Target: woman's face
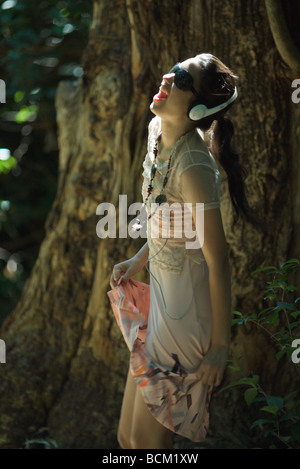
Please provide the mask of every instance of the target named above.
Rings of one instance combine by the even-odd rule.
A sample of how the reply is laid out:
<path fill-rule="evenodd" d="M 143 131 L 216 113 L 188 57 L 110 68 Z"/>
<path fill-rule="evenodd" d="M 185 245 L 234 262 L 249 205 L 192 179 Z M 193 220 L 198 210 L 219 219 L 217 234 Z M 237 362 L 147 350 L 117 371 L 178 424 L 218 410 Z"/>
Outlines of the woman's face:
<path fill-rule="evenodd" d="M 151 111 L 155 114 L 166 120 L 176 123 L 187 119 L 187 110 L 190 105 L 196 98 L 192 91 L 184 91 L 176 87 L 174 80 L 175 73 L 168 73 L 163 76 L 162 82 L 158 93 L 154 97 L 150 107 Z M 200 66 L 198 61 L 196 58 L 192 58 L 180 63 L 180 68 L 188 71 L 193 78 L 193 84 L 196 91 L 199 90 L 199 75 Z"/>

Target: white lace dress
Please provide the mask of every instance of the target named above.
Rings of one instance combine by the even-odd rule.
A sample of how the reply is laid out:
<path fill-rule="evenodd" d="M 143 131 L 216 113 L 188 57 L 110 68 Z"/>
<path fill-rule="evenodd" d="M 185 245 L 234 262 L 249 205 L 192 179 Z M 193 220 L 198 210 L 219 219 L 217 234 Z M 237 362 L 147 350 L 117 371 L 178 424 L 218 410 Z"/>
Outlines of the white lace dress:
<path fill-rule="evenodd" d="M 210 344 L 211 330 L 211 307 L 209 289 L 208 269 L 201 248 L 187 248 L 186 242 L 191 240 L 184 231 L 181 237 L 165 238 L 152 236 L 153 225 L 148 221 L 147 234 L 149 248 L 150 298 L 149 310 L 140 324 L 144 339 L 136 335 L 136 340 L 132 340 L 130 361 L 132 374 L 139 385 L 148 408 L 160 423 L 175 432 L 194 441 L 201 441 L 205 438 L 209 421 L 209 404 L 211 389 L 199 382 L 195 374 Z M 182 208 L 185 201 L 182 193 L 181 174 L 190 166 L 200 166 L 203 176 L 199 182 L 203 196 L 199 202 L 204 204 L 204 210 L 219 207 L 220 185 L 220 174 L 214 160 L 197 130 L 185 134 L 178 142 L 172 157 L 171 169 L 165 191 L 168 205 L 177 202 Z M 151 169 L 154 159 L 153 148 L 155 141 L 160 133 L 160 118 L 156 117 L 149 123 L 148 151 L 143 164 L 143 178 L 142 195 L 145 202 L 151 177 Z M 146 207 L 148 215 L 154 212 L 150 204 L 161 191 L 163 178 L 167 170 L 167 162 L 160 161 L 153 183 L 153 190 Z M 174 223 L 176 215 L 171 216 L 170 235 L 178 230 Z M 164 220 L 165 214 L 156 212 L 156 220 Z M 127 316 L 127 325 L 130 330 L 130 324 Z"/>

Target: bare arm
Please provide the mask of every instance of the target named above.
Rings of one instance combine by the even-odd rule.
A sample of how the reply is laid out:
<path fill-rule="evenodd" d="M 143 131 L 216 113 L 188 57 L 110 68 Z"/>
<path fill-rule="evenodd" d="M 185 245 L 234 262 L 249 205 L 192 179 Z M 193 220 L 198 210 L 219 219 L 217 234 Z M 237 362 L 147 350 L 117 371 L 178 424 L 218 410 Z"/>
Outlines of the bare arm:
<path fill-rule="evenodd" d="M 212 329 L 211 346 L 215 345 L 229 347 L 230 338 L 231 316 L 231 280 L 227 246 L 221 218 L 220 210 L 218 208 L 205 211 L 204 216 L 204 242 L 202 250 L 208 266 L 209 272 L 210 293 L 212 309 Z"/>
<path fill-rule="evenodd" d="M 230 268 L 228 256 L 228 251 L 220 212 L 219 208 L 209 209 L 204 211 L 204 242 L 202 248 L 203 253 L 209 269 L 209 279 L 212 314 L 212 325 L 211 346 L 202 363 L 198 375 L 200 380 L 204 383 L 211 385 L 219 385 L 222 379 L 227 360 L 230 340 L 231 314 L 231 289 Z M 182 176 L 184 201 L 193 203 L 193 216 L 199 238 L 199 240 L 202 226 L 200 226 L 201 221 L 196 216 L 196 204 L 205 202 L 206 195 L 202 192 L 201 175 L 201 167 L 193 167 L 185 171 Z"/>
<path fill-rule="evenodd" d="M 136 254 L 136 256 L 144 266 L 146 262 L 147 262 L 149 254 L 148 240 L 142 247 Z"/>

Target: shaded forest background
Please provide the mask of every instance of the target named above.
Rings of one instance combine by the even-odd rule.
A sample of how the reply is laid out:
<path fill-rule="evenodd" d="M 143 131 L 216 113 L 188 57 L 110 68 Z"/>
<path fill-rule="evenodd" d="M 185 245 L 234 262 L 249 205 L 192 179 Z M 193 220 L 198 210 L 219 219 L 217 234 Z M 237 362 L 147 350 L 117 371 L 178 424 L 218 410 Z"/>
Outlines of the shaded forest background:
<path fill-rule="evenodd" d="M 234 309 L 243 311 L 232 332 L 232 366 L 228 370 L 224 385 L 246 374 L 250 391 L 239 385 L 215 396 L 213 401 L 211 433 L 205 447 L 246 448 L 259 444 L 266 448 L 278 441 L 274 429 L 283 410 L 288 425 L 278 443 L 288 447 L 292 427 L 293 446 L 300 440 L 299 400 L 293 401 L 293 409 L 285 409 L 280 396 L 299 388 L 298 374 L 285 356 L 277 361 L 269 332 L 285 331 L 287 327 L 278 311 L 267 325 L 268 333 L 255 327 L 258 317 L 249 317 L 267 306 L 265 291 L 267 275 L 253 276 L 253 269 L 270 265 L 278 266 L 289 258 L 300 258 L 299 181 L 299 108 L 291 99 L 291 81 L 300 76 L 299 68 L 293 69 L 300 43 L 298 21 L 300 10 L 298 1 L 272 3 L 283 6 L 281 23 L 286 26 L 296 53 L 286 56 L 274 41 L 266 8 L 270 2 L 253 1 L 223 2 L 219 0 L 157 1 L 144 0 L 52 1 L 7 0 L 1 3 L 1 78 L 6 81 L 7 103 L 1 105 L 0 136 L 0 183 L 0 308 L 1 337 L 7 342 L 7 363 L 1 366 L 0 397 L 0 444 L 4 447 L 31 447 L 26 441 L 48 441 L 49 447 L 82 448 L 117 448 L 116 430 L 124 384 L 128 355 L 112 316 L 106 295 L 112 266 L 135 253 L 143 242 L 129 240 L 99 240 L 96 236 L 96 207 L 102 200 L 118 204 L 118 194 L 128 194 L 128 203 L 140 200 L 141 166 L 145 151 L 147 125 L 150 119 L 149 104 L 165 70 L 178 61 L 203 51 L 212 52 L 228 63 L 240 77 L 240 99 L 231 115 L 236 127 L 235 143 L 249 172 L 247 183 L 250 202 L 265 225 L 261 232 L 241 221 L 233 227 L 229 198 L 225 188 L 222 197 L 222 212 L 232 262 Z M 249 429 L 259 412 L 260 400 L 250 406 L 254 398 L 265 399 L 255 381 L 257 374 L 268 399 L 264 404 L 273 421 L 266 430 L 264 423 Z M 299 271 L 291 269 L 291 282 L 299 286 Z M 182 447 L 194 447 L 179 438 L 177 444 Z M 286 304 L 295 306 L 295 300 L 285 296 Z M 144 271 L 138 278 L 149 281 Z M 298 322 L 297 310 L 291 310 Z"/>
<path fill-rule="evenodd" d="M 62 79 L 77 82 L 82 73 L 80 63 L 82 54 L 88 40 L 88 31 L 92 18 L 92 1 L 15 1 L 1 1 L 0 29 L 1 37 L 0 62 L 0 74 L 6 85 L 6 103 L 1 103 L 0 148 L 8 149 L 11 155 L 3 154 L 0 163 L 0 325 L 17 303 L 38 254 L 40 244 L 45 235 L 44 224 L 57 190 L 58 168 L 58 151 L 55 97 L 58 84 Z"/>

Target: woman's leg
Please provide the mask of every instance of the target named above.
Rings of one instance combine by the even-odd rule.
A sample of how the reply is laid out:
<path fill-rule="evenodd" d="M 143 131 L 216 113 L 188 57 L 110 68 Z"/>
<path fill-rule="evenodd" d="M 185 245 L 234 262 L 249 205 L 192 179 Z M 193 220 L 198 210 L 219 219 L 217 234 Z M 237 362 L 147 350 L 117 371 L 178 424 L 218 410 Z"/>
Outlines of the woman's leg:
<path fill-rule="evenodd" d="M 131 449 L 130 435 L 131 435 L 132 422 L 137 386 L 132 376 L 131 372 L 129 367 L 124 393 L 119 423 L 118 430 L 118 441 L 122 449 Z"/>
<path fill-rule="evenodd" d="M 118 430 L 118 441 L 122 449 L 172 449 L 172 432 L 163 426 L 153 417 L 144 401 L 141 393 L 129 369 L 124 393 Z"/>
<path fill-rule="evenodd" d="M 132 421 L 131 436 L 131 449 L 172 449 L 172 432 L 158 422 L 152 415 L 143 399 L 141 392 L 138 386 L 137 387 Z"/>

